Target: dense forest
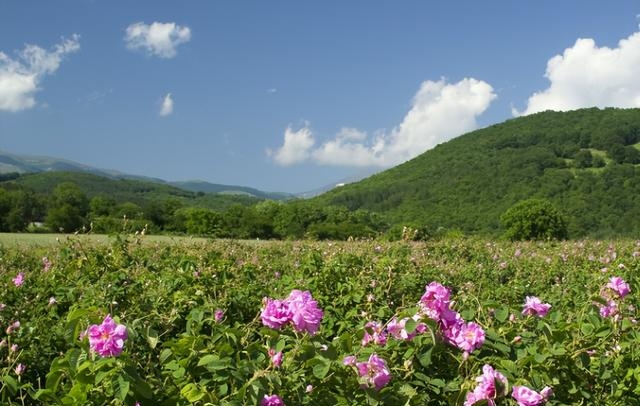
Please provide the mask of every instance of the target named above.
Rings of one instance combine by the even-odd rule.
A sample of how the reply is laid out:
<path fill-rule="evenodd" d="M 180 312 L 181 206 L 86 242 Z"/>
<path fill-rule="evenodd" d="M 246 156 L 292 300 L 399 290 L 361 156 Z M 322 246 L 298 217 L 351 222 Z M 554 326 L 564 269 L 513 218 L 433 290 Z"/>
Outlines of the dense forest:
<path fill-rule="evenodd" d="M 640 109 L 593 108 L 566 112 L 545 112 L 514 119 L 463 135 L 426 152 L 414 159 L 359 182 L 343 186 L 309 200 L 275 201 L 248 195 L 196 192 L 157 182 L 127 179 L 113 179 L 80 172 L 45 172 L 30 174 L 5 174 L 0 177 L 0 231 L 52 231 L 105 233 L 146 229 L 154 233 L 176 233 L 235 238 L 323 238 L 340 239 L 385 235 L 399 239 L 408 226 L 414 238 L 426 238 L 453 233 L 473 234 L 494 237 L 506 234 L 500 219 L 509 209 L 528 199 L 542 199 L 559 211 L 570 238 L 636 236 L 640 233 Z"/>
<path fill-rule="evenodd" d="M 592 237 L 637 236 L 640 232 L 640 153 L 640 109 L 591 108 L 567 112 L 549 111 L 514 119 L 466 134 L 434 148 L 412 160 L 359 182 L 335 189 L 316 198 L 320 203 L 345 206 L 351 210 L 363 209 L 381 213 L 390 224 L 406 224 L 423 229 L 425 233 L 436 233 L 440 230 L 458 230 L 466 234 L 501 235 L 500 216 L 519 201 L 531 198 L 546 199 L 561 211 L 567 220 L 570 238 Z"/>

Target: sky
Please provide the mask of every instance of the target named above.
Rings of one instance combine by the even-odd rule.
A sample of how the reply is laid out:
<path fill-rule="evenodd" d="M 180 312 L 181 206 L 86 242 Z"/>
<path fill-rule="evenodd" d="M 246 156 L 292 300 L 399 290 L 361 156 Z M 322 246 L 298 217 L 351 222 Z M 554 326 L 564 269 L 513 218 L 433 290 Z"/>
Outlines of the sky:
<path fill-rule="evenodd" d="M 513 118 L 546 110 L 570 110 L 585 107 L 640 107 L 640 1 L 548 0 L 524 1 L 379 1 L 375 0 L 255 1 L 62 0 L 58 1 L 0 0 L 0 150 L 17 154 L 54 156 L 101 168 L 173 181 L 198 179 L 214 183 L 255 187 L 267 191 L 301 193 L 370 174 L 400 164 L 456 136 Z"/>

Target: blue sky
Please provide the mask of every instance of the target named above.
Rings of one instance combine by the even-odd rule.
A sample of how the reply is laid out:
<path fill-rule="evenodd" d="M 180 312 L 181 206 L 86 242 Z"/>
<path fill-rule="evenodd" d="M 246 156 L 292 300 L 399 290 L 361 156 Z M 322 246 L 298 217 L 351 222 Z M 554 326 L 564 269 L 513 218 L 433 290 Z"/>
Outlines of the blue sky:
<path fill-rule="evenodd" d="M 302 192 L 396 165 L 462 133 L 521 115 L 548 109 L 563 110 L 594 106 L 640 107 L 640 1 L 432 1 L 191 1 L 187 2 L 79 0 L 54 1 L 0 0 L 0 150 L 22 154 L 56 156 L 102 168 L 172 180 L 200 179 L 216 183 L 250 186 L 269 191 Z"/>

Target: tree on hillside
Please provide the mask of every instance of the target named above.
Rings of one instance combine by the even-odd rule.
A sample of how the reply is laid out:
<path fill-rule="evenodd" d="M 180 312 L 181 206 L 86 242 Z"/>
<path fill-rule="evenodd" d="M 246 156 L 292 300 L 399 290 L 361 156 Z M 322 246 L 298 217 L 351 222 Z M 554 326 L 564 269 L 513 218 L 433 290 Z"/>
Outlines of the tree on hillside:
<path fill-rule="evenodd" d="M 557 209 L 548 200 L 538 199 L 527 199 L 516 204 L 507 210 L 501 217 L 501 222 L 505 231 L 505 236 L 512 240 L 538 240 L 565 239 L 568 237 L 567 226 L 567 222 Z"/>
<path fill-rule="evenodd" d="M 85 222 L 85 216 L 87 215 L 89 207 L 89 202 L 86 196 L 75 183 L 69 182 L 65 182 L 58 185 L 53 192 L 45 223 L 54 231 L 74 232 L 80 230 Z"/>

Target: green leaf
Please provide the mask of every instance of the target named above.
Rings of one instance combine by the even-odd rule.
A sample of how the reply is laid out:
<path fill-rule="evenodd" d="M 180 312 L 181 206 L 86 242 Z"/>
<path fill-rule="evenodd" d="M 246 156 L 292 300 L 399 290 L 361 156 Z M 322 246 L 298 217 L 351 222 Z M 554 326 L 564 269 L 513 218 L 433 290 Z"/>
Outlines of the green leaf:
<path fill-rule="evenodd" d="M 148 326 L 146 333 L 146 339 L 151 349 L 155 349 L 159 342 L 158 332 Z"/>
<path fill-rule="evenodd" d="M 206 394 L 206 392 L 201 391 L 195 383 L 189 383 L 182 388 L 180 392 L 183 397 L 189 402 L 193 403 L 198 401 L 202 399 Z"/>
<path fill-rule="evenodd" d="M 321 363 L 314 365 L 313 370 L 313 375 L 319 379 L 323 379 L 328 373 L 330 369 L 331 364 L 327 361 L 328 362 Z"/>
<path fill-rule="evenodd" d="M 122 402 L 124 401 L 129 391 L 130 383 L 126 380 L 120 375 L 116 379 L 114 387 L 115 393 L 116 398 L 120 400 Z"/>

